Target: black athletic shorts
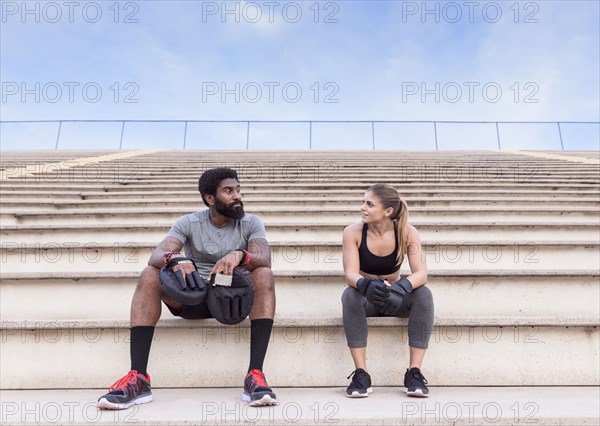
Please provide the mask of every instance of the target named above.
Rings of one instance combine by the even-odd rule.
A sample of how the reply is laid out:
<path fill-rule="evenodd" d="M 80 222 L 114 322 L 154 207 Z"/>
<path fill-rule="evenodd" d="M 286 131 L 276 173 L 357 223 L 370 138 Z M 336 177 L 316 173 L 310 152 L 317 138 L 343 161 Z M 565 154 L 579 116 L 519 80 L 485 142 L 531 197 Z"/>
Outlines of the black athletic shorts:
<path fill-rule="evenodd" d="M 163 302 L 174 316 L 178 316 L 184 319 L 200 319 L 213 318 L 213 315 L 211 314 L 206 302 L 196 305 L 183 305 L 180 311 L 170 306 L 163 301 Z"/>

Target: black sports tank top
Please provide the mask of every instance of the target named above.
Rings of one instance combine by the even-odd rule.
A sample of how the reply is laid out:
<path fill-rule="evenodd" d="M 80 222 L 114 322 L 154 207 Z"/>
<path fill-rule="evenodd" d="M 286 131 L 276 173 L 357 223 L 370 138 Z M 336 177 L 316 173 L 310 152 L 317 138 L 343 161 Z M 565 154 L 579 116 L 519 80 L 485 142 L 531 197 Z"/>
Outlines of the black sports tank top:
<path fill-rule="evenodd" d="M 391 254 L 384 256 L 378 256 L 373 254 L 368 250 L 367 241 L 367 234 L 368 226 L 365 222 L 362 229 L 362 237 L 359 249 L 360 270 L 371 275 L 378 275 L 380 276 L 393 274 L 399 270 L 400 266 L 396 265 L 396 261 L 398 250 L 398 240 L 396 231 L 395 233 L 395 249 Z"/>

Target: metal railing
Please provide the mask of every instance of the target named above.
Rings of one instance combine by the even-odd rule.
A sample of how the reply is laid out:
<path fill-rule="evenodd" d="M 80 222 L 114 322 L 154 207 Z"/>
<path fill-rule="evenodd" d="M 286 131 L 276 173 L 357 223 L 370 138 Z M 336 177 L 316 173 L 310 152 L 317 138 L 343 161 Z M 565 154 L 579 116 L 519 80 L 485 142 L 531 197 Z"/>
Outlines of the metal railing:
<path fill-rule="evenodd" d="M 58 151 L 61 140 L 61 133 L 64 123 L 121 123 L 119 143 L 119 150 L 123 150 L 123 142 L 127 124 L 134 123 L 180 123 L 183 127 L 183 139 L 180 144 L 183 150 L 187 149 L 188 125 L 198 123 L 244 123 L 246 127 L 246 150 L 250 150 L 251 134 L 251 125 L 262 123 L 275 123 L 280 124 L 285 123 L 304 124 L 308 125 L 308 149 L 313 150 L 313 124 L 336 124 L 349 123 L 370 125 L 371 131 L 371 149 L 376 150 L 376 124 L 429 124 L 433 132 L 436 151 L 440 149 L 438 141 L 438 125 L 443 124 L 456 124 L 460 125 L 477 124 L 491 124 L 495 125 L 496 141 L 498 150 L 502 150 L 501 135 L 499 125 L 510 124 L 524 125 L 531 124 L 542 124 L 555 126 L 560 142 L 561 150 L 565 150 L 561 125 L 593 125 L 600 126 L 600 122 L 588 121 L 565 121 L 561 122 L 541 121 L 403 121 L 381 120 L 262 120 L 26 120 L 22 121 L 0 121 L 0 125 L 9 124 L 26 125 L 30 124 L 51 123 L 57 124 L 57 131 L 54 148 Z"/>

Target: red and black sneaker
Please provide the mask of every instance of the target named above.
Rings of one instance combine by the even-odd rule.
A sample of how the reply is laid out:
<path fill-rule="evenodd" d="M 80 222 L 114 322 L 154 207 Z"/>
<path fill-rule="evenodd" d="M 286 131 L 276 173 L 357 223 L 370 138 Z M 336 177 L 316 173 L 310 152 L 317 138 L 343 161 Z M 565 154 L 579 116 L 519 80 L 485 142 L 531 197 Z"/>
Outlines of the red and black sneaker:
<path fill-rule="evenodd" d="M 146 403 L 152 401 L 152 395 L 150 383 L 150 376 L 141 374 L 134 370 L 130 370 L 127 374 L 110 386 L 108 393 L 99 398 L 97 403 L 97 407 L 103 409 L 126 409 L 134 405 Z"/>
<path fill-rule="evenodd" d="M 244 381 L 244 392 L 242 396 L 243 400 L 250 403 L 249 406 L 264 406 L 277 405 L 279 404 L 274 393 L 267 383 L 264 374 L 261 370 L 254 369 L 249 371 Z"/>

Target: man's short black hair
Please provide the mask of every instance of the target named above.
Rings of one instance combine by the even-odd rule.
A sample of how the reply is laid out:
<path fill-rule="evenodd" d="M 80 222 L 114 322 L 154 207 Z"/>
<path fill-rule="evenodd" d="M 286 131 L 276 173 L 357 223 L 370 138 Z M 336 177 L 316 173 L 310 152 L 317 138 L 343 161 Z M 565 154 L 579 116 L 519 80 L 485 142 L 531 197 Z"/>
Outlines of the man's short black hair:
<path fill-rule="evenodd" d="M 205 194 L 215 195 L 220 182 L 226 179 L 234 179 L 239 182 L 238 176 L 236 171 L 230 168 L 221 167 L 204 171 L 199 180 L 198 188 L 203 201 L 206 206 L 210 206 L 204 198 Z"/>

